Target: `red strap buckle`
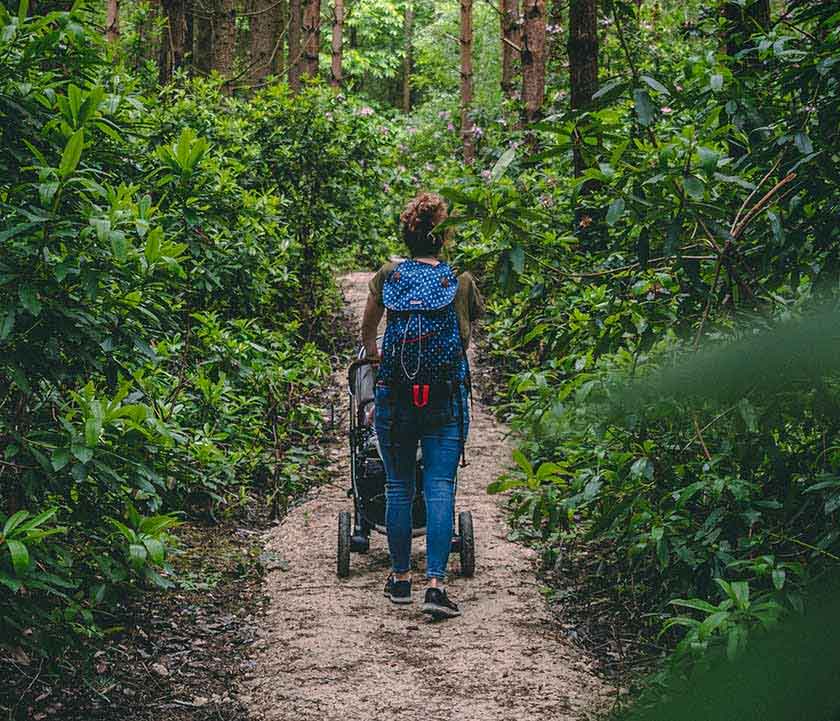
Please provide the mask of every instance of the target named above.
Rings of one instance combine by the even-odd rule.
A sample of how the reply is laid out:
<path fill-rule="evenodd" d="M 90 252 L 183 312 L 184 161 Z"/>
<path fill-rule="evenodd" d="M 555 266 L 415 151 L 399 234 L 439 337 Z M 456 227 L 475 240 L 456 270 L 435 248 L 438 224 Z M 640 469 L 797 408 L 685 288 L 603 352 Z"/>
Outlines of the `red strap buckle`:
<path fill-rule="evenodd" d="M 429 396 L 429 390 L 430 386 L 426 384 L 421 385 L 416 383 L 413 387 L 413 402 L 415 407 L 422 408 L 428 404 Z"/>

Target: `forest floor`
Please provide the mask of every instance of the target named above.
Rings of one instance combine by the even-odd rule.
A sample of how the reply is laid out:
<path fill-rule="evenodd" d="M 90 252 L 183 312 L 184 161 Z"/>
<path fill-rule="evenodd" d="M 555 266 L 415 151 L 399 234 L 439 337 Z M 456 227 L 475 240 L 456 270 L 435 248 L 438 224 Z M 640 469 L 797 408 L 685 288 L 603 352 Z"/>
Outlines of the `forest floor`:
<path fill-rule="evenodd" d="M 480 370 L 467 453 L 469 465 L 459 473 L 457 508 L 472 510 L 476 530 L 477 566 L 474 578 L 466 579 L 453 572 L 448 587 L 464 612 L 461 618 L 435 623 L 420 613 L 424 557 L 424 540 L 415 543 L 412 560 L 415 571 L 415 603 L 405 608 L 395 607 L 381 594 L 390 563 L 384 537 L 374 535 L 368 555 L 353 555 L 349 579 L 336 578 L 337 512 L 352 509 L 346 491 L 349 481 L 349 452 L 344 435 L 339 433 L 328 447 L 331 482 L 318 487 L 265 536 L 265 550 L 279 561 L 265 576 L 263 592 L 268 599 L 265 613 L 256 621 L 253 664 L 249 664 L 238 698 L 255 720 L 345 721 L 349 718 L 418 720 L 427 718 L 501 721 L 579 719 L 604 706 L 611 691 L 594 673 L 594 660 L 562 636 L 534 580 L 534 552 L 509 540 L 502 507 L 484 490 L 510 460 L 506 431 L 481 402 Z M 348 310 L 358 328 L 370 275 L 354 272 L 341 280 Z M 335 377 L 334 394 L 343 396 L 344 372 Z M 343 414 L 336 422 L 347 425 Z"/>

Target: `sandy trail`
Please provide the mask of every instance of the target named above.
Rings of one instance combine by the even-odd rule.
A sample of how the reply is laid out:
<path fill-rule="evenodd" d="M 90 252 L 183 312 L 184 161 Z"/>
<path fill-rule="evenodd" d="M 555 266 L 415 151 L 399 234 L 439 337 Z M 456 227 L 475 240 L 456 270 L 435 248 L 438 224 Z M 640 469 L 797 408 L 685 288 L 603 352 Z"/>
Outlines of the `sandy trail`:
<path fill-rule="evenodd" d="M 414 539 L 415 603 L 405 608 L 394 607 L 381 593 L 389 565 L 385 538 L 374 533 L 368 555 L 352 554 L 350 578 L 340 580 L 335 576 L 337 512 L 353 508 L 344 491 L 349 484 L 349 453 L 345 442 L 338 442 L 329 450 L 335 483 L 315 489 L 309 498 L 267 534 L 266 548 L 286 560 L 288 569 L 270 571 L 264 589 L 270 600 L 255 647 L 255 666 L 247 676 L 240 695 L 255 719 L 316 721 L 456 719 L 460 721 L 499 721 L 580 719 L 602 704 L 606 689 L 592 672 L 588 659 L 556 633 L 534 581 L 530 551 L 507 540 L 503 513 L 485 488 L 509 461 L 510 449 L 504 440 L 504 430 L 478 401 L 482 393 L 477 392 L 467 450 L 469 466 L 460 471 L 457 510 L 472 510 L 475 526 L 477 565 L 474 579 L 463 579 L 453 573 L 448 590 L 464 611 L 462 618 L 437 623 L 420 614 L 425 564 L 423 539 Z M 343 278 L 344 295 L 358 322 L 365 302 L 369 274 L 357 273 Z M 457 569 L 457 555 L 452 555 L 450 570 Z"/>

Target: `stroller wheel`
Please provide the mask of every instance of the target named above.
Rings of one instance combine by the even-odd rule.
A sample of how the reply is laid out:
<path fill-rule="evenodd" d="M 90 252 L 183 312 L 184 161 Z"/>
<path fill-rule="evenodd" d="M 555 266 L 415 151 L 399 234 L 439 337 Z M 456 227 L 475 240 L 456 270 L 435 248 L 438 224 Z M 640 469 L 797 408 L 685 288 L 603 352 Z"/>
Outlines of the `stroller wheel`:
<path fill-rule="evenodd" d="M 338 514 L 338 532 L 337 555 L 337 575 L 342 578 L 349 576 L 350 566 L 351 534 L 351 516 L 349 512 L 343 511 Z"/>
<path fill-rule="evenodd" d="M 475 570 L 475 543 L 472 516 L 470 511 L 459 512 L 459 527 L 460 547 L 459 551 L 461 567 L 461 574 L 465 577 L 473 577 Z"/>

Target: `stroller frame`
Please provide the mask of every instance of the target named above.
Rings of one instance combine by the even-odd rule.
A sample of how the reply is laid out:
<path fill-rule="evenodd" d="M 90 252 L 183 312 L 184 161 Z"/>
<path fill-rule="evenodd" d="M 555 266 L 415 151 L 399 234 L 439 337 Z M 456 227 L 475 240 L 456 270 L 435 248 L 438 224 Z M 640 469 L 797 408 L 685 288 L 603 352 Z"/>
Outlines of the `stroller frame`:
<path fill-rule="evenodd" d="M 348 370 L 348 391 L 350 467 L 350 486 L 346 495 L 353 500 L 353 514 L 343 510 L 338 516 L 337 575 L 344 578 L 349 575 L 351 552 L 364 554 L 369 550 L 371 530 L 384 535 L 387 531 L 384 520 L 384 489 L 385 477 L 380 448 L 375 438 L 375 430 L 362 421 L 374 401 L 372 392 L 370 398 L 359 398 L 358 374 L 362 372 L 371 373 L 377 363 L 366 358 L 362 347 Z M 470 577 L 475 573 L 475 549 L 472 516 L 471 511 L 463 511 L 457 514 L 457 533 L 455 514 L 453 510 L 453 535 L 451 552 L 460 554 L 462 576 Z M 425 503 L 423 497 L 422 468 L 422 457 L 419 452 L 416 472 L 412 537 L 419 537 L 425 535 Z M 369 458 L 371 443 L 376 443 L 378 461 L 381 465 L 382 483 L 381 494 L 369 498 L 365 482 L 371 467 L 376 467 L 376 459 Z M 381 495 L 380 516 L 372 519 L 371 506 Z M 454 480 L 456 499 L 458 478 L 456 473 Z"/>

